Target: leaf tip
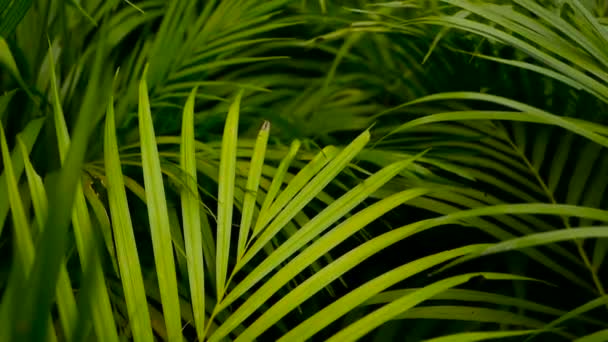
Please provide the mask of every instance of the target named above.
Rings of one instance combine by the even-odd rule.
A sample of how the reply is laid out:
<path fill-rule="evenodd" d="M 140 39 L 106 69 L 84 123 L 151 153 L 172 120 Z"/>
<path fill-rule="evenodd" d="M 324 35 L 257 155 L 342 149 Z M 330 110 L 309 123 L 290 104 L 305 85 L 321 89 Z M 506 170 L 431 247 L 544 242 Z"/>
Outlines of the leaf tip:
<path fill-rule="evenodd" d="M 271 124 L 268 120 L 264 120 L 263 124 L 262 125 L 260 130 L 263 131 L 269 131 L 271 126 Z"/>

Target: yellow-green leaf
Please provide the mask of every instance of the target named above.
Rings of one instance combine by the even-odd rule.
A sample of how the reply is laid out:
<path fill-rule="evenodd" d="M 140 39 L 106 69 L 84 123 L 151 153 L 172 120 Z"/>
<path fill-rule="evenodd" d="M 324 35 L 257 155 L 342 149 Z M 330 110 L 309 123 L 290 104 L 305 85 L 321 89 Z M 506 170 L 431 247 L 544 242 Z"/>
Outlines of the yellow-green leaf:
<path fill-rule="evenodd" d="M 168 212 L 158 150 L 154 131 L 146 81 L 145 71 L 139 86 L 139 107 L 138 111 L 144 184 L 148 209 L 148 215 L 150 226 L 157 274 L 161 296 L 164 317 L 169 341 L 182 341 L 180 307 L 177 286 L 176 274 Z"/>
<path fill-rule="evenodd" d="M 199 341 L 204 341 L 205 333 L 205 296 L 204 263 L 201 218 L 197 180 L 194 128 L 194 103 L 197 90 L 195 87 L 188 98 L 183 112 L 181 149 L 180 153 L 181 167 L 186 176 L 185 186 L 181 191 L 182 216 L 183 220 L 184 237 L 191 301 L 194 318 L 194 323 Z"/>
<path fill-rule="evenodd" d="M 108 199 L 120 274 L 131 330 L 135 342 L 149 342 L 154 341 L 147 301 L 132 223 L 123 178 L 115 131 L 113 100 L 110 99 L 106 116 L 104 142 L 104 155 L 107 184 Z"/>

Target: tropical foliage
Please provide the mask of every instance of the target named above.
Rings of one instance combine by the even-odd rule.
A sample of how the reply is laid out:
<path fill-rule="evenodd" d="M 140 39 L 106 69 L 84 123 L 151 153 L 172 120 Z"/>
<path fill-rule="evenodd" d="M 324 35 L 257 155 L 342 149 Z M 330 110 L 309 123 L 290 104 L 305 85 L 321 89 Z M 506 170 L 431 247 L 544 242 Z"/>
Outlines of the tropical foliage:
<path fill-rule="evenodd" d="M 608 250 L 608 0 L 435 1 L 310 0 L 104 1 L 0 1 L 0 313 L 0 341 L 103 341 L 400 340 L 415 341 L 548 340 L 607 341 L 606 257 Z"/>

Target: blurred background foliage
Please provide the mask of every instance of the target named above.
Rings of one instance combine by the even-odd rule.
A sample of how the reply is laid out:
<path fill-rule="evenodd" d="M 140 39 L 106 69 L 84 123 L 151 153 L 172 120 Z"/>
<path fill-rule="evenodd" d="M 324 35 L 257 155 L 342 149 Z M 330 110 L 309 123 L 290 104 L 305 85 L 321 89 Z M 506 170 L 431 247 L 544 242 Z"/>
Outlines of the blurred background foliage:
<path fill-rule="evenodd" d="M 608 203 L 608 0 L 524 0 L 502 1 L 448 0 L 375 1 L 367 0 L 45 1 L 0 1 L 0 117 L 3 145 L 0 182 L 0 327 L 2 340 L 253 340 L 400 340 L 407 341 L 552 340 L 608 341 L 606 278 Z M 348 233 L 338 229 L 349 224 L 359 227 Z"/>

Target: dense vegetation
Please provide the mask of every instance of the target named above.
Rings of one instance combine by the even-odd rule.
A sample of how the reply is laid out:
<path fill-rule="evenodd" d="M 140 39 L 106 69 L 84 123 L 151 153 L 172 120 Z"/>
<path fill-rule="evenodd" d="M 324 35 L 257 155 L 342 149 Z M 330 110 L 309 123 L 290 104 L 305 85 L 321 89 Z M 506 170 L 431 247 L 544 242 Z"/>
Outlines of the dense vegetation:
<path fill-rule="evenodd" d="M 0 2 L 0 341 L 199 341 L 250 340 L 381 341 L 607 341 L 608 195 L 608 0 L 412 0 L 408 1 L 338 0 L 208 0 L 204 1 L 40 0 Z"/>

